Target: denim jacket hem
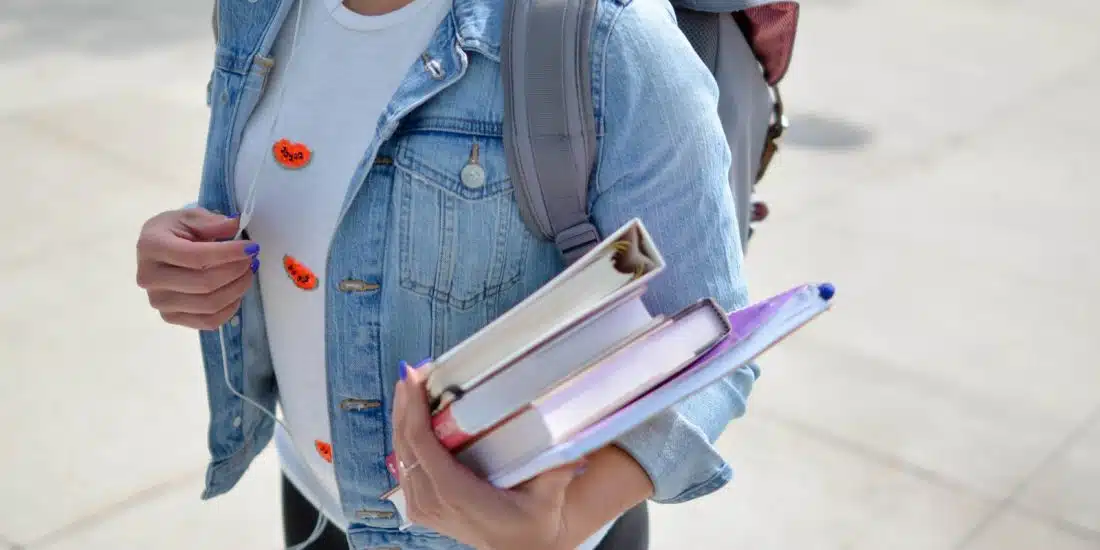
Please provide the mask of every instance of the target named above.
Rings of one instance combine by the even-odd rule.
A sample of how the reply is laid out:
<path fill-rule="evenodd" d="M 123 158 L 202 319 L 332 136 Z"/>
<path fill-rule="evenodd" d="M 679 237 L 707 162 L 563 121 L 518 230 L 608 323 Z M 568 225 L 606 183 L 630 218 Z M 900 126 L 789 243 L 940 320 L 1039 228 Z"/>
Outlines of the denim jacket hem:
<path fill-rule="evenodd" d="M 210 461 L 207 467 L 205 479 L 205 487 L 201 496 L 201 500 L 208 500 L 219 496 L 228 492 L 235 487 L 256 457 L 261 453 L 270 441 L 270 435 L 267 440 L 261 442 L 259 435 L 264 427 L 270 425 L 271 421 L 258 423 L 254 430 L 247 435 L 240 448 L 227 457 Z"/>

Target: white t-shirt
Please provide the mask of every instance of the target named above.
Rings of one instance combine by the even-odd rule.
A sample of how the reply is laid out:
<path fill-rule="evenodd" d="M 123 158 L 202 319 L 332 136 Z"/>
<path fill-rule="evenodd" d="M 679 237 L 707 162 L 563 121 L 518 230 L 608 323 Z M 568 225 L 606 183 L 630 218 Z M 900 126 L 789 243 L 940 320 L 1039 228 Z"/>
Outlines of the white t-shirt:
<path fill-rule="evenodd" d="M 378 16 L 364 16 L 347 9 L 340 0 L 305 0 L 293 61 L 291 51 L 298 10 L 293 8 L 274 45 L 276 62 L 267 90 L 245 128 L 235 169 L 235 193 L 242 209 L 251 183 L 256 180 L 255 210 L 248 226 L 249 236 L 261 245 L 259 278 L 271 351 L 285 420 L 294 437 L 293 443 L 283 430 L 277 430 L 276 443 L 286 476 L 337 525 L 348 527 L 340 507 L 334 468 L 321 451 L 330 441 L 325 360 L 325 273 L 328 250 L 346 192 L 375 132 L 377 121 L 411 66 L 423 52 L 451 6 L 450 0 L 416 0 L 399 10 Z M 273 157 L 273 144 L 283 139 L 304 145 L 311 153 L 308 164 L 298 169 L 287 169 Z M 296 270 L 307 275 L 297 283 L 288 274 L 284 256 L 292 258 Z M 308 270 L 316 279 L 316 285 L 308 278 Z"/>
<path fill-rule="evenodd" d="M 349 524 L 341 508 L 334 469 L 318 448 L 330 443 L 325 352 L 324 296 L 328 250 L 344 198 L 354 174 L 373 136 L 380 116 L 411 65 L 421 55 L 451 6 L 451 0 L 416 0 L 401 9 L 379 16 L 363 16 L 348 10 L 340 0 L 304 0 L 294 59 L 290 57 L 298 10 L 292 10 L 275 42 L 275 69 L 269 77 L 268 88 L 245 128 L 235 169 L 235 194 L 242 210 L 253 181 L 257 182 L 254 213 L 248 224 L 249 236 L 261 245 L 259 274 L 268 337 L 285 420 L 293 435 L 293 440 L 281 427 L 276 429 L 275 441 L 284 474 L 329 520 L 345 530 Z M 309 148 L 309 162 L 300 168 L 286 168 L 273 157 L 273 145 L 283 139 Z M 592 550 L 608 531 L 608 524 L 578 549 Z M 302 280 L 293 280 L 284 264 L 286 255 Z"/>

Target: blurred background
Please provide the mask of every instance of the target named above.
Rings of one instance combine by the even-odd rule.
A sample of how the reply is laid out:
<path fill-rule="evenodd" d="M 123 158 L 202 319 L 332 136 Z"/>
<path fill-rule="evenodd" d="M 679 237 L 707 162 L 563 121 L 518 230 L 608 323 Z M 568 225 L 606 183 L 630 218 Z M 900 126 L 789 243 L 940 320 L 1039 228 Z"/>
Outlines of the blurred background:
<path fill-rule="evenodd" d="M 738 474 L 722 492 L 690 504 L 654 507 L 654 549 L 943 550 L 1100 550 L 1100 324 L 1100 190 L 1090 156 L 1100 153 L 1100 38 L 1100 2 L 1066 0 L 1053 7 L 1037 0 L 818 0 L 805 2 L 793 67 L 784 89 L 793 127 L 761 190 L 773 210 L 749 247 L 748 269 L 756 298 L 807 280 L 832 279 L 839 289 L 836 310 L 767 355 L 748 416 L 730 427 L 720 444 Z M 194 199 L 207 120 L 204 95 L 212 54 L 209 1 L 69 0 L 0 0 L 0 185 L 3 189 L 0 323 L 0 549 L 277 549 L 281 544 L 276 460 L 267 452 L 232 494 L 206 503 L 199 501 L 204 469 L 207 413 L 195 334 L 163 324 L 134 283 L 134 242 L 144 219 Z"/>

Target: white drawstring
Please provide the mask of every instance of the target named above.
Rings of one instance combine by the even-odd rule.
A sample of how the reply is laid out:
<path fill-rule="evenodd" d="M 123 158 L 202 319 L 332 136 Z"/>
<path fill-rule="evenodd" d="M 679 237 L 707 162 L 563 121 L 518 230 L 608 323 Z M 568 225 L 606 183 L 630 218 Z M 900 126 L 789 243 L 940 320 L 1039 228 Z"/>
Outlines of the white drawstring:
<path fill-rule="evenodd" d="M 273 420 L 284 429 L 297 449 L 297 445 L 290 428 L 271 411 L 254 400 L 237 391 L 232 385 L 229 373 L 229 364 L 227 356 L 227 347 L 225 342 L 224 325 L 219 328 L 219 336 L 223 366 L 224 381 L 231 392 L 246 403 L 255 407 Z M 321 510 L 313 531 L 306 541 L 288 548 L 287 550 L 304 550 L 311 544 L 320 538 L 328 522 L 327 518 Z"/>
<path fill-rule="evenodd" d="M 261 158 L 258 166 L 249 184 L 245 202 L 241 211 L 239 228 L 235 238 L 239 239 L 252 217 L 255 209 L 259 178 L 268 156 L 264 154 Z M 287 63 L 285 74 L 289 75 L 297 51 L 303 11 L 304 0 L 298 0 L 296 20 L 292 38 L 291 51 Z M 272 141 L 283 110 L 285 85 L 279 88 L 276 102 L 277 108 L 272 119 L 268 134 L 269 136 L 268 142 Z"/>
<path fill-rule="evenodd" d="M 219 329 L 219 336 L 223 366 L 224 381 L 231 392 L 246 403 L 255 407 L 284 429 L 296 448 L 298 448 L 293 434 L 287 425 L 273 412 L 234 388 L 230 377 L 224 324 Z M 235 239 L 240 239 L 252 217 L 255 209 L 259 177 L 268 155 L 262 155 L 259 164 L 249 184 L 245 202 L 241 211 L 239 226 Z M 305 0 L 298 0 L 295 25 L 292 37 L 291 51 L 287 63 L 285 74 L 289 74 L 298 46 L 298 42 Z M 318 519 L 312 533 L 305 541 L 290 547 L 286 550 L 303 550 L 319 539 L 328 523 L 328 519 L 323 512 L 319 510 Z M 283 107 L 285 85 L 278 89 L 277 107 L 269 129 L 269 143 L 273 138 Z"/>

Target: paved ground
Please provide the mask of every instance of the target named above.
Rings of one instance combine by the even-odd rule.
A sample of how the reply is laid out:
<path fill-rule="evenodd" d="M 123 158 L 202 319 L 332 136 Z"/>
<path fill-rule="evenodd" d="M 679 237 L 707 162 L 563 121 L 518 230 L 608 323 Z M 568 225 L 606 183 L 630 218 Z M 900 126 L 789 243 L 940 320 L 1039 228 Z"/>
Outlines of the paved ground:
<path fill-rule="evenodd" d="M 1051 9 L 1038 0 L 954 1 L 822 0 L 807 3 L 796 63 L 786 92 L 796 127 L 768 186 L 775 212 L 750 251 L 751 275 L 758 296 L 813 277 L 834 279 L 840 290 L 836 312 L 770 355 L 749 416 L 730 429 L 720 444 L 739 471 L 735 484 L 715 496 L 687 505 L 656 508 L 655 549 L 705 548 L 777 550 L 1100 550 L 1100 343 L 1100 252 L 1094 240 L 1100 229 L 1100 191 L 1089 155 L 1099 151 L 1100 43 L 1095 32 L 1100 3 L 1068 0 Z M 206 117 L 203 95 L 209 60 L 208 2 L 149 2 L 138 0 L 4 0 L 0 6 L 0 185 L 3 189 L 0 337 L 0 549 L 277 549 L 276 464 L 266 455 L 235 493 L 210 503 L 200 503 L 206 414 L 194 334 L 162 325 L 133 284 L 133 240 L 147 215 L 189 201 L 196 187 Z"/>

